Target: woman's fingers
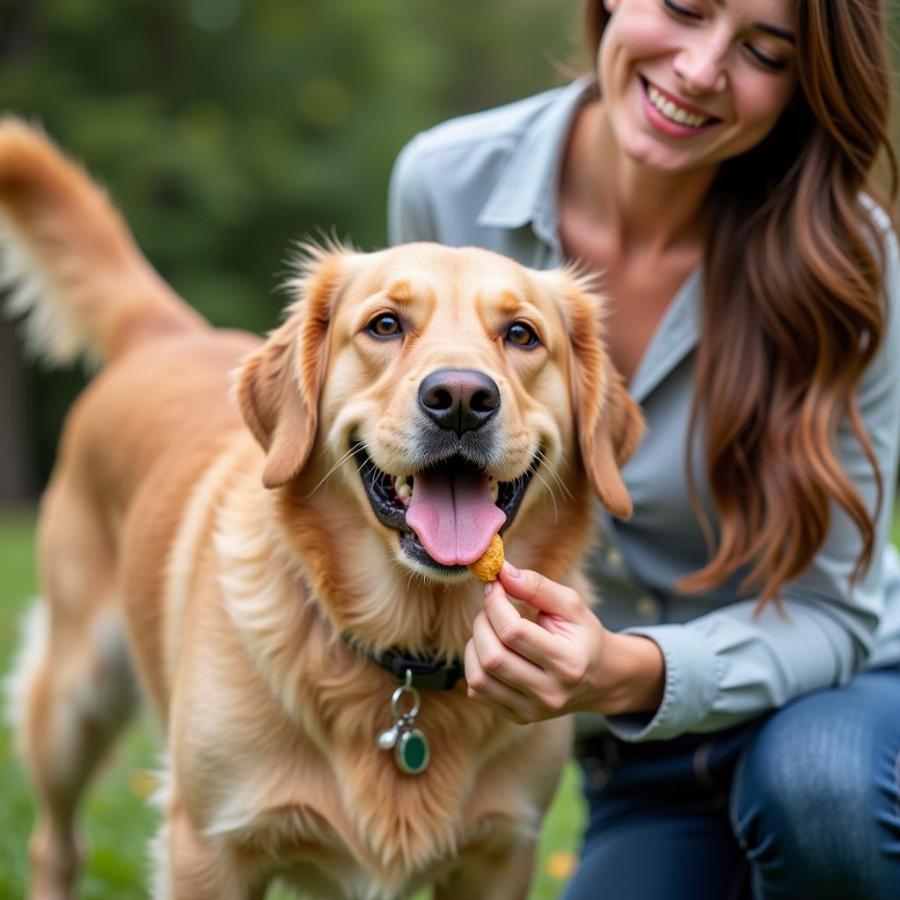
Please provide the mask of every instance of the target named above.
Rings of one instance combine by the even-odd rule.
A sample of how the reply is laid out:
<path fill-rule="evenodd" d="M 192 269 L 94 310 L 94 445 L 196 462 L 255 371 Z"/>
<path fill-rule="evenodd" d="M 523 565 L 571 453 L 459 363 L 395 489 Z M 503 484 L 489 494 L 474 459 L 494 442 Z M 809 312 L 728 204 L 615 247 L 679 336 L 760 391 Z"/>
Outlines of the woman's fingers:
<path fill-rule="evenodd" d="M 517 570 L 507 562 L 502 567 L 499 574 L 499 580 L 506 593 L 518 600 L 524 601 L 549 617 L 569 622 L 575 622 L 587 608 L 579 594 L 573 589 L 555 582 L 532 570 Z"/>
<path fill-rule="evenodd" d="M 602 643 L 604 629 L 575 591 L 532 571 L 519 571 L 507 565 L 501 570 L 499 583 L 494 583 L 486 593 L 484 609 L 474 618 L 472 638 L 466 646 L 465 665 L 470 695 L 486 703 L 504 715 L 518 722 L 531 722 L 555 716 L 574 708 L 585 691 L 585 679 L 591 659 L 598 658 L 596 650 Z M 536 622 L 524 617 L 509 596 L 540 612 Z"/>
<path fill-rule="evenodd" d="M 479 663 L 487 674 L 527 694 L 534 693 L 538 686 L 543 670 L 526 656 L 520 654 L 515 647 L 508 644 L 503 640 L 502 634 L 485 609 L 477 615 L 473 623 L 473 635 L 472 639 Z M 503 597 L 502 602 L 511 607 L 508 600 Z M 531 623 L 525 621 L 525 624 L 538 628 Z"/>
<path fill-rule="evenodd" d="M 504 683 L 486 672 L 480 663 L 473 639 L 467 643 L 464 653 L 464 661 L 469 697 L 483 703 L 503 716 L 521 724 L 537 720 L 533 712 L 535 706 L 525 695 Z"/>
<path fill-rule="evenodd" d="M 467 645 L 465 662 L 470 696 L 487 699 L 507 710 L 519 722 L 532 722 L 564 713 L 580 685 L 583 669 L 574 667 L 581 654 L 576 646 L 560 664 L 543 667 L 522 656 L 502 642 L 485 610 L 477 615 L 473 625 L 473 637 Z M 540 629 L 527 621 L 528 627 Z M 497 594 L 502 594 L 502 589 L 497 589 Z M 501 601 L 509 604 L 505 597 Z"/>
<path fill-rule="evenodd" d="M 559 637 L 538 624 L 523 617 L 507 597 L 501 584 L 495 583 L 485 597 L 484 613 L 487 617 L 493 631 L 500 643 L 541 668 L 553 663 L 565 650 L 559 646 Z"/>

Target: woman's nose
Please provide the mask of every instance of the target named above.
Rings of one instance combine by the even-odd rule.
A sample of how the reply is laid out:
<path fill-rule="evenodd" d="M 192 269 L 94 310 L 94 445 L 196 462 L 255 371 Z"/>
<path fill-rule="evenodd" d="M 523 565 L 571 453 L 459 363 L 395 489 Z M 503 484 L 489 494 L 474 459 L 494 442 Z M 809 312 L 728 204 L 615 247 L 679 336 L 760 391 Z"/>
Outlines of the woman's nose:
<path fill-rule="evenodd" d="M 721 36 L 714 33 L 697 33 L 675 56 L 673 66 L 676 76 L 680 81 L 686 93 L 695 94 L 716 93 L 724 88 L 726 80 L 726 65 L 728 50 L 728 44 Z"/>

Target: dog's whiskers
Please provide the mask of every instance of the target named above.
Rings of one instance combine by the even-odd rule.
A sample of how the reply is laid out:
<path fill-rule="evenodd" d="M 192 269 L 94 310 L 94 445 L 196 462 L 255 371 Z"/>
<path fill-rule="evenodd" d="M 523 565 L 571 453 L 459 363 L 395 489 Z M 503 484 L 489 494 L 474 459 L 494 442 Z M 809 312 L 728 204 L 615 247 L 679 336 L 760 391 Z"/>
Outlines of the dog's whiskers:
<path fill-rule="evenodd" d="M 558 525 L 559 521 L 559 512 L 556 498 L 552 486 L 541 476 L 540 472 L 536 471 L 533 473 L 544 485 L 547 489 L 551 498 L 554 508 L 554 523 Z"/>
<path fill-rule="evenodd" d="M 571 500 L 573 496 L 563 481 L 550 465 L 544 452 L 539 447 L 536 453 L 536 457 L 550 476 L 553 481 L 558 485 L 563 493 Z M 536 468 L 533 474 L 542 482 L 547 489 L 554 507 L 554 520 L 555 524 L 559 524 L 559 510 L 557 500 L 553 486 L 541 475 L 540 468 Z"/>
<path fill-rule="evenodd" d="M 559 475 L 553 468 L 549 466 L 549 462 L 544 452 L 539 448 L 537 451 L 536 456 L 540 462 L 546 464 L 545 469 L 554 481 L 569 500 L 574 500 L 573 495 Z"/>
<path fill-rule="evenodd" d="M 342 455 L 341 457 L 330 469 L 316 485 L 306 496 L 311 497 L 337 470 L 338 468 L 352 456 L 364 449 L 364 445 L 360 443 L 353 446 Z"/>

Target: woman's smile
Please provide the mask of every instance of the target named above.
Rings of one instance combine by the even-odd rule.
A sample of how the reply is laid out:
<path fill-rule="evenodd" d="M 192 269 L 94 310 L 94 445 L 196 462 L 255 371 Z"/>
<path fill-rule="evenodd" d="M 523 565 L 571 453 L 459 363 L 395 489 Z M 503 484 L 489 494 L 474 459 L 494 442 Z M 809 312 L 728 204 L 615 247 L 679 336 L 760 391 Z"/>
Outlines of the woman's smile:
<path fill-rule="evenodd" d="M 696 106 L 687 102 L 641 77 L 642 93 L 647 118 L 651 125 L 666 135 L 677 139 L 690 138 L 705 132 L 723 120 L 710 114 Z"/>

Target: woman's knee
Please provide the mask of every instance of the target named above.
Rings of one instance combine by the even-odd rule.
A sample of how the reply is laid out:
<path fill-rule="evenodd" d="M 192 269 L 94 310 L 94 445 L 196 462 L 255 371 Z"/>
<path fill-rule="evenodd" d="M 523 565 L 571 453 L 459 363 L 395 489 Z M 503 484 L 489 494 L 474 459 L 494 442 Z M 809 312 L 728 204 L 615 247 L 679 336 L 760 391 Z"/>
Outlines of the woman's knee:
<path fill-rule="evenodd" d="M 813 693 L 770 716 L 738 765 L 732 789 L 731 816 L 735 835 L 754 868 L 758 894 L 763 897 L 803 897 L 815 889 L 820 897 L 882 896 L 877 887 L 887 876 L 885 861 L 900 875 L 900 818 L 897 805 L 896 767 L 900 750 L 900 727 L 887 731 L 877 725 L 877 709 L 855 689 Z M 869 872 L 873 879 L 869 894 L 858 892 Z"/>

